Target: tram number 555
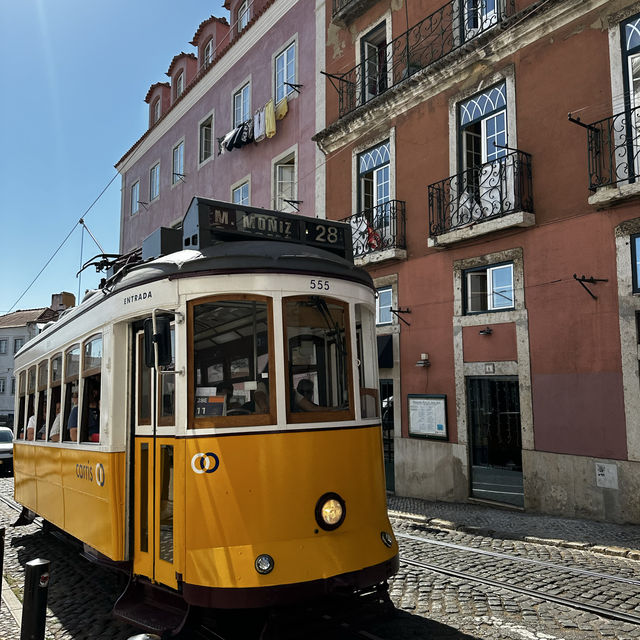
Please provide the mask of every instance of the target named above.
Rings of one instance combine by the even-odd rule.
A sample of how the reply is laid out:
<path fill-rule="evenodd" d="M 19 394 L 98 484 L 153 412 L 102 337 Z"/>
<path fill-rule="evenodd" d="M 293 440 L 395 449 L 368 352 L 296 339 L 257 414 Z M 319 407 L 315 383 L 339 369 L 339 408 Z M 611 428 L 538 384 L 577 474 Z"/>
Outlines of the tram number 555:
<path fill-rule="evenodd" d="M 323 290 L 328 291 L 330 288 L 330 283 L 328 280 L 316 279 L 311 279 L 309 283 L 310 289 L 315 290 Z"/>

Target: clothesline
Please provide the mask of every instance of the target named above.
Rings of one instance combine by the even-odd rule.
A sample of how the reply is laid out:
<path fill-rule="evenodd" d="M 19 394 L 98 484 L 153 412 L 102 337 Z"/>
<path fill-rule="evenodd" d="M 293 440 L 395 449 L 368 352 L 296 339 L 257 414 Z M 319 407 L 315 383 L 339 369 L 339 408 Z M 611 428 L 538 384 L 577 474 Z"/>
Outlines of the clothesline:
<path fill-rule="evenodd" d="M 240 148 L 251 142 L 259 143 L 265 139 L 273 137 L 276 133 L 276 121 L 284 118 L 288 111 L 288 101 L 286 96 L 275 105 L 272 97 L 264 106 L 254 112 L 253 116 L 230 131 L 223 137 L 217 138 L 218 146 L 218 155 L 231 151 L 235 148 Z"/>

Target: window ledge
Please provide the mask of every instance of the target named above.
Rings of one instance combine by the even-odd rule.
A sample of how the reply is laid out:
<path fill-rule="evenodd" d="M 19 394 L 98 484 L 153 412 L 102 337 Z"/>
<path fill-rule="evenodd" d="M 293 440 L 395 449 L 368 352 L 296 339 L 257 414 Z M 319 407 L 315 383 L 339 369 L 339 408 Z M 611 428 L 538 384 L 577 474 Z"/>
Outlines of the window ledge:
<path fill-rule="evenodd" d="M 485 221 L 478 221 L 457 229 L 428 239 L 428 246 L 433 247 L 444 246 L 511 227 L 529 227 L 535 225 L 535 214 L 523 211 L 518 211 L 498 218 Z"/>
<path fill-rule="evenodd" d="M 612 205 L 625 200 L 640 196 L 640 182 L 616 186 L 608 186 L 598 188 L 595 193 L 588 198 L 588 203 L 595 207 L 603 207 Z"/>
<path fill-rule="evenodd" d="M 378 263 L 389 260 L 406 260 L 407 256 L 407 252 L 405 249 L 392 248 L 373 252 L 359 257 L 354 257 L 354 265 L 361 267 Z"/>

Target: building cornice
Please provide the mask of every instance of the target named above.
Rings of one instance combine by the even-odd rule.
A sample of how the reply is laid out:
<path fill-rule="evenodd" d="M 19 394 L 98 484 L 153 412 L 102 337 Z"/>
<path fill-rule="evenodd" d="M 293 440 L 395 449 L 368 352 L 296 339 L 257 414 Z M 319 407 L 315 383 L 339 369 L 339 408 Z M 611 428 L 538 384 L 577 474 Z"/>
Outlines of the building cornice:
<path fill-rule="evenodd" d="M 588 13 L 608 4 L 608 0 L 583 0 L 577 3 L 573 0 L 540 0 L 535 4 L 507 19 L 499 25 L 431 64 L 335 122 L 315 135 L 313 139 L 326 156 L 354 142 L 363 135 L 391 119 L 404 113 L 458 84 L 471 74 L 481 77 L 485 71 L 493 71 L 498 63 L 519 50 L 562 28 Z"/>

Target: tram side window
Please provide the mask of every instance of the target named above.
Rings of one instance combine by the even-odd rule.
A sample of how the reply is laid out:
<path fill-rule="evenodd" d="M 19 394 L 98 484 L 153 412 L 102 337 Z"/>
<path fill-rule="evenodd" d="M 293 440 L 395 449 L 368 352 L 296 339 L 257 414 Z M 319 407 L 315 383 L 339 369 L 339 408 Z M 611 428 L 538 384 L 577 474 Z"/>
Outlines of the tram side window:
<path fill-rule="evenodd" d="M 37 408 L 35 430 L 35 439 L 44 439 L 46 430 L 47 395 L 48 385 L 48 362 L 44 361 L 38 365 L 37 390 Z"/>
<path fill-rule="evenodd" d="M 27 375 L 27 393 L 28 397 L 27 404 L 27 423 L 25 431 L 27 441 L 35 439 L 36 425 L 35 406 L 36 392 L 36 367 L 34 366 L 29 368 Z"/>
<path fill-rule="evenodd" d="M 51 361 L 50 379 L 51 395 L 48 422 L 48 437 L 49 441 L 56 442 L 60 441 L 61 414 L 62 366 L 62 354 L 56 354 Z"/>
<path fill-rule="evenodd" d="M 358 376 L 360 390 L 361 418 L 373 418 L 379 416 L 379 401 L 377 367 L 377 348 L 375 332 L 375 316 L 374 311 L 361 304 L 355 306 L 356 323 Z"/>
<path fill-rule="evenodd" d="M 230 300 L 218 299 L 193 306 L 193 361 L 194 365 L 193 394 L 193 426 L 213 426 L 217 424 L 268 424 L 275 419 L 274 405 L 275 389 L 269 383 L 269 368 L 272 339 L 271 330 L 271 301 L 252 296 L 244 296 L 240 299 Z M 229 418 L 233 416 L 239 417 L 234 421 Z"/>
<path fill-rule="evenodd" d="M 296 422 L 314 420 L 328 420 L 347 419 L 351 411 L 349 390 L 350 372 L 350 358 L 347 305 L 339 301 L 319 296 L 307 296 L 287 299 L 284 303 L 285 341 L 287 348 L 289 420 Z M 335 412 L 328 416 L 321 413 Z"/>
<path fill-rule="evenodd" d="M 137 425 L 151 425 L 151 403 L 152 369 L 146 366 L 144 343 L 144 334 L 141 330 L 138 335 L 138 379 L 137 402 Z"/>
<path fill-rule="evenodd" d="M 80 360 L 80 345 L 75 345 L 66 351 L 65 356 L 64 387 L 64 398 L 63 441 L 77 442 L 78 415 L 78 387 Z"/>
<path fill-rule="evenodd" d="M 19 374 L 19 382 L 18 386 L 19 392 L 18 415 L 18 419 L 16 423 L 16 437 L 23 439 L 24 435 L 25 408 L 26 402 L 26 374 L 24 371 Z"/>
<path fill-rule="evenodd" d="M 100 442 L 100 402 L 101 380 L 102 346 L 102 336 L 95 336 L 84 342 L 82 372 L 82 401 L 81 424 L 81 442 Z"/>

